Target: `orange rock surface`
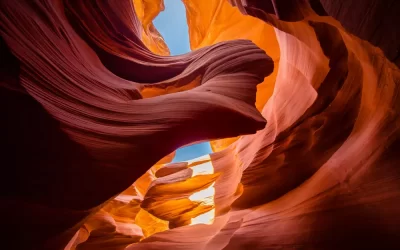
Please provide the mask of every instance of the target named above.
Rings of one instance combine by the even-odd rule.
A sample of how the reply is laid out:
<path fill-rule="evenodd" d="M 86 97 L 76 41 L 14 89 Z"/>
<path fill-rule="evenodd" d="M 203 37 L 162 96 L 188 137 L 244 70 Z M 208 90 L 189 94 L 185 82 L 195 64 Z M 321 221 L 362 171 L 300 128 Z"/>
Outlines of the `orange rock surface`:
<path fill-rule="evenodd" d="M 251 16 L 246 16 L 240 13 L 239 9 L 232 6 L 228 1 L 224 0 L 205 1 L 199 0 L 182 0 L 186 8 L 186 12 L 189 29 L 189 33 L 191 49 L 194 50 L 219 42 L 237 39 L 249 39 L 266 52 L 274 60 L 274 70 L 261 84 L 257 85 L 257 90 L 256 105 L 257 109 L 261 111 L 273 92 L 275 82 L 279 66 L 280 51 L 278 42 L 276 38 L 273 26 L 267 24 L 263 21 Z M 238 139 L 238 137 L 210 142 L 214 152 L 222 150 Z"/>
<path fill-rule="evenodd" d="M 7 229 L 3 243 L 11 249 L 118 250 L 190 249 L 198 250 L 283 249 L 398 249 L 400 219 L 400 115 L 400 81 L 399 58 L 400 32 L 395 24 L 399 23 L 400 3 L 396 1 L 366 0 L 361 3 L 355 0 L 228 0 L 185 0 L 192 53 L 170 58 L 168 49 L 151 21 L 165 7 L 162 0 L 75 1 L 69 0 L 33 0 L 29 1 L 0 1 L 0 105 L 2 139 L 2 160 L 5 164 L 2 193 L 3 227 Z M 178 146 L 211 139 L 214 153 L 185 162 L 170 163 Z"/>

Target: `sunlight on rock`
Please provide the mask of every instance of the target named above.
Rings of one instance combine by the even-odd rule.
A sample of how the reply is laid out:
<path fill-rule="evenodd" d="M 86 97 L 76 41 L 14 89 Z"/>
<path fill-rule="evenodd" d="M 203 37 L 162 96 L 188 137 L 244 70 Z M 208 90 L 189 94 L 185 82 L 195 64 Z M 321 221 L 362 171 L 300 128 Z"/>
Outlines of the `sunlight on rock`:
<path fill-rule="evenodd" d="M 162 220 L 149 213 L 145 210 L 144 209 L 140 209 L 139 213 L 137 215 L 135 220 L 135 224 L 136 224 L 142 228 L 145 237 L 148 237 L 156 233 L 168 230 L 168 221 Z"/>
<path fill-rule="evenodd" d="M 214 168 L 212 164 L 212 162 L 209 155 L 206 155 L 190 161 L 188 161 L 189 168 L 190 167 L 192 170 L 192 177 L 200 175 L 204 175 L 213 174 L 214 172 Z M 197 161 L 198 162 L 208 161 L 206 162 L 198 164 L 200 165 L 195 165 L 193 164 Z M 190 166 L 190 165 L 194 165 L 195 166 Z"/>
<path fill-rule="evenodd" d="M 399 249 L 400 229 L 400 54 L 400 1 L 391 0 L 91 0 L 0 0 L 0 124 L 3 171 L 2 206 L 2 244 L 7 249 L 121 250 L 221 250 L 308 249 Z M 184 40 L 179 36 L 188 32 L 187 45 L 176 44 Z"/>
<path fill-rule="evenodd" d="M 214 221 L 215 215 L 215 209 L 213 209 L 209 211 L 196 217 L 191 219 L 191 224 L 189 225 L 203 224 L 211 225 Z"/>
<path fill-rule="evenodd" d="M 194 159 L 188 162 L 189 165 L 193 164 L 197 161 L 198 162 L 208 161 L 191 167 L 192 171 L 192 177 L 200 175 L 209 175 L 214 173 L 214 168 L 211 160 L 210 155 L 204 155 L 204 156 Z M 203 190 L 197 192 L 189 196 L 190 201 L 194 201 L 201 202 L 202 205 L 209 206 L 215 206 L 214 200 L 215 192 L 214 182 L 207 188 Z M 191 225 L 200 224 L 210 224 L 214 221 L 215 213 L 215 207 L 213 209 L 196 217 L 191 219 Z"/>
<path fill-rule="evenodd" d="M 189 196 L 190 201 L 194 201 L 201 202 L 202 205 L 214 205 L 214 201 L 215 189 L 214 184 L 216 183 L 214 183 L 205 189 L 197 192 Z"/>

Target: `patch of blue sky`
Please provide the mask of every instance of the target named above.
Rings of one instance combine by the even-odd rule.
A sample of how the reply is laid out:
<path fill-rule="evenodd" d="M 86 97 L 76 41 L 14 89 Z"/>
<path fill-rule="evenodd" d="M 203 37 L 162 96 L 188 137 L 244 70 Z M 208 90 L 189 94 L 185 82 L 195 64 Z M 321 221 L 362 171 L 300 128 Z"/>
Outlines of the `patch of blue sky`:
<path fill-rule="evenodd" d="M 165 10 L 161 12 L 155 19 L 153 23 L 159 32 L 160 32 L 168 46 L 172 55 L 177 55 L 184 54 L 190 51 L 190 47 L 188 31 L 188 27 L 186 17 L 186 11 L 184 5 L 181 0 L 164 0 Z"/>

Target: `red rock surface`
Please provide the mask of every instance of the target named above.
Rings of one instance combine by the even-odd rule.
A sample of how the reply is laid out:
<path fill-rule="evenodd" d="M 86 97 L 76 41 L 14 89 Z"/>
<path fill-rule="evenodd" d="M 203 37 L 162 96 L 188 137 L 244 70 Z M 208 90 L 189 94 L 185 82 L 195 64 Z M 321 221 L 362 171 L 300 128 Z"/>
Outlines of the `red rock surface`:
<path fill-rule="evenodd" d="M 397 1 L 272 0 L 268 1 L 230 0 L 244 15 L 253 15 L 272 27 L 264 35 L 278 41 L 280 57 L 270 57 L 249 40 L 224 41 L 200 48 L 186 55 L 171 57 L 153 54 L 168 54 L 151 25 L 146 16 L 138 15 L 131 0 L 102 1 L 44 0 L 20 1 L 2 0 L 0 4 L 1 63 L 0 80 L 0 102 L 3 170 L 1 207 L 4 245 L 11 249 L 202 249 L 210 250 L 261 249 L 398 249 L 400 233 L 400 184 L 399 95 L 400 73 L 398 66 L 399 31 L 396 25 L 399 8 Z M 184 163 L 169 163 L 176 148 L 193 142 L 220 138 L 218 152 Z M 271 95 L 256 86 L 274 71 L 274 63 L 279 65 Z M 155 16 L 163 1 L 155 0 L 150 16 Z M 199 7 L 197 13 L 206 13 L 207 8 Z M 235 140 L 222 138 L 238 136 Z"/>

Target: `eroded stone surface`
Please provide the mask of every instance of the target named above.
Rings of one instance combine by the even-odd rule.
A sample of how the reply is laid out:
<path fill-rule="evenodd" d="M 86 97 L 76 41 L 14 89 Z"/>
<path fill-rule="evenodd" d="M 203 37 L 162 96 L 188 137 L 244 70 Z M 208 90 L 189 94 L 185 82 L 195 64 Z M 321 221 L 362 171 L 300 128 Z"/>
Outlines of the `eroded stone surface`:
<path fill-rule="evenodd" d="M 187 12 L 192 52 L 182 56 L 164 57 L 169 51 L 150 21 L 164 8 L 161 0 L 76 1 L 68 0 L 0 1 L 1 47 L 0 95 L 3 136 L 2 143 L 7 172 L 2 183 L 3 226 L 8 229 L 5 244 L 20 249 L 185 249 L 227 250 L 244 249 L 397 249 L 400 223 L 399 140 L 399 92 L 400 72 L 397 66 L 398 30 L 387 23 L 396 19 L 397 2 L 372 0 L 364 1 L 354 15 L 346 14 L 357 1 L 273 1 L 238 0 L 192 1 L 184 0 Z M 197 141 L 215 139 L 212 143 L 214 153 L 183 163 L 169 164 L 177 147 Z M 14 241 L 13 234 L 25 240 Z"/>

